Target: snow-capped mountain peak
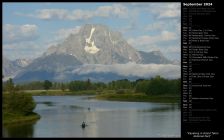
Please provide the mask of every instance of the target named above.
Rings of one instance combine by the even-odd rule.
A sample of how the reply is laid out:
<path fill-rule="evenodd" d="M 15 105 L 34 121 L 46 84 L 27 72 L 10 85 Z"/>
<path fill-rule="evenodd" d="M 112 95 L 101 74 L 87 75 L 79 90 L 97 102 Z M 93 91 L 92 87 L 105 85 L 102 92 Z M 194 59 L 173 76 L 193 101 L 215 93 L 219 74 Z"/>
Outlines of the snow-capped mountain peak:
<path fill-rule="evenodd" d="M 27 59 L 17 59 L 13 62 L 22 67 L 24 67 L 30 64 L 31 62 L 31 60 Z"/>
<path fill-rule="evenodd" d="M 84 50 L 89 53 L 93 54 L 97 53 L 100 49 L 96 47 L 96 46 L 93 40 L 91 40 L 92 38 L 93 32 L 94 34 L 95 29 L 93 26 L 91 29 L 90 35 L 87 39 L 86 37 L 86 44 Z"/>

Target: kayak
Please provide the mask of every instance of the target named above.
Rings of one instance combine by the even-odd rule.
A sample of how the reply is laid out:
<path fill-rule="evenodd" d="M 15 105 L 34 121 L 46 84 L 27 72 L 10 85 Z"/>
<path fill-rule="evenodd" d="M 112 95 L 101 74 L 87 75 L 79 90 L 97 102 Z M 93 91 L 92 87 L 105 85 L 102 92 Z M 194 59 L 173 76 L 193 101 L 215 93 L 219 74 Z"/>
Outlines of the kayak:
<path fill-rule="evenodd" d="M 81 127 L 84 128 L 89 125 L 85 124 L 82 124 Z"/>

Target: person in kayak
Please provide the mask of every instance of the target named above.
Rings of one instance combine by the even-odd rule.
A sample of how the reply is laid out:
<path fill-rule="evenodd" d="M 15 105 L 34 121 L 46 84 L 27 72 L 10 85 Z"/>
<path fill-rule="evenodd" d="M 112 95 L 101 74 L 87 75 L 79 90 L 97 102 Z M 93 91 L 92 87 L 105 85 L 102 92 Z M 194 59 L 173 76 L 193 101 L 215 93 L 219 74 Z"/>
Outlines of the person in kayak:
<path fill-rule="evenodd" d="M 86 126 L 86 124 L 83 120 L 81 127 L 82 125 L 82 128 L 85 128 Z"/>

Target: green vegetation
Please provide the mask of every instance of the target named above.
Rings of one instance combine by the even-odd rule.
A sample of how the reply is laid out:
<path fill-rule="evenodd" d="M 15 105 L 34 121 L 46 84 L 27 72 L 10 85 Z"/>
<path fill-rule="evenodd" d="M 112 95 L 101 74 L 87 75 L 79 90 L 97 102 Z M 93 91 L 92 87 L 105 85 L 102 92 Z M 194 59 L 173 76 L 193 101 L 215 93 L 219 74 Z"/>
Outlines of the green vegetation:
<path fill-rule="evenodd" d="M 28 94 L 34 96 L 56 96 L 71 95 L 94 95 L 99 94 L 99 92 L 95 90 L 90 90 L 76 91 L 64 90 L 66 91 L 58 90 L 24 90 L 23 92 L 24 94 Z"/>
<path fill-rule="evenodd" d="M 147 89 L 145 93 L 148 95 L 154 95 L 171 94 L 180 94 L 181 90 L 181 84 L 180 79 L 175 80 L 171 80 L 165 79 L 159 76 L 155 76 L 157 77 L 151 79 L 149 85 L 148 83 Z"/>
<path fill-rule="evenodd" d="M 16 123 L 18 123 L 26 121 L 31 121 L 39 119 L 40 117 L 39 115 L 33 112 L 32 112 L 36 105 L 32 97 L 32 96 L 26 94 L 18 93 L 4 93 L 3 96 L 3 124 Z"/>
<path fill-rule="evenodd" d="M 35 113 L 31 114 L 30 114 L 26 116 L 19 114 L 10 113 L 6 112 L 8 113 L 3 113 L 3 125 L 9 125 L 18 123 L 33 122 L 37 121 L 40 117 L 39 115 Z"/>
<path fill-rule="evenodd" d="M 10 93 L 12 93 L 14 90 L 14 84 L 11 78 L 7 81 L 6 82 L 4 86 L 4 89 Z"/>
<path fill-rule="evenodd" d="M 62 83 L 60 88 L 61 88 L 62 91 L 65 91 L 66 90 L 66 86 Z"/>
<path fill-rule="evenodd" d="M 88 82 L 84 81 L 71 81 L 69 84 L 69 90 L 72 91 L 76 91 L 87 90 L 91 88 L 90 82 L 86 81 Z"/>
<path fill-rule="evenodd" d="M 29 115 L 35 107 L 35 103 L 32 98 L 33 97 L 25 94 L 19 94 L 13 93 L 15 94 L 4 94 L 3 99 L 4 99 L 3 102 L 3 109 L 4 109 L 8 112 L 19 114 L 25 115 Z"/>
<path fill-rule="evenodd" d="M 52 84 L 49 80 L 45 80 L 43 86 L 45 87 L 43 88 L 47 90 L 51 88 L 49 87 L 52 87 Z"/>
<path fill-rule="evenodd" d="M 57 95 L 97 95 L 96 98 L 99 99 L 115 100 L 130 101 L 147 101 L 152 102 L 150 101 L 161 102 L 179 102 L 180 98 L 181 88 L 181 83 L 180 79 L 166 79 L 159 76 L 149 79 L 139 79 L 135 81 L 130 81 L 126 79 L 112 81 L 108 83 L 96 82 L 91 82 L 89 78 L 85 81 L 77 81 L 63 82 L 65 83 L 59 82 L 52 82 L 48 80 L 42 81 L 36 81 L 28 83 L 24 83 L 14 86 L 12 80 L 4 83 L 3 86 L 4 89 L 9 92 L 13 92 L 13 90 L 20 90 L 24 93 L 34 96 L 35 95 L 46 95 L 50 96 Z M 16 87 L 16 89 L 8 90 L 12 87 Z"/>
<path fill-rule="evenodd" d="M 148 89 L 148 84 L 149 86 L 150 82 L 149 80 L 145 80 L 141 79 L 137 81 L 136 82 L 135 91 L 138 92 L 142 93 L 146 93 Z"/>
<path fill-rule="evenodd" d="M 9 79 L 6 83 L 5 93 L 3 93 L 3 108 L 2 106 L 3 112 L 3 124 L 15 123 L 19 122 L 18 123 L 25 121 L 37 120 L 37 119 L 41 117 L 37 114 L 33 112 L 34 108 L 35 108 L 36 104 L 33 99 L 31 95 L 21 93 L 16 86 L 14 86 L 12 79 Z"/>

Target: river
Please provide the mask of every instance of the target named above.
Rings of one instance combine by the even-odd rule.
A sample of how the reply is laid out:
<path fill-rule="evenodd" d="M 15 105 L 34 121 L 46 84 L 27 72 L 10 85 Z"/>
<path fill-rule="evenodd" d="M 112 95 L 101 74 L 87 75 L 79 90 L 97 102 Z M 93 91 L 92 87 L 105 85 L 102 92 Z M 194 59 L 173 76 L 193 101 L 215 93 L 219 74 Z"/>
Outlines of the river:
<path fill-rule="evenodd" d="M 34 111 L 40 115 L 42 118 L 34 123 L 29 123 L 4 127 L 3 128 L 3 136 L 6 137 L 149 137 L 153 138 L 160 137 L 181 137 L 181 115 L 180 108 L 177 104 L 159 103 L 133 102 L 107 101 L 101 101 L 90 98 L 90 96 L 33 96 L 34 100 L 36 101 L 37 105 Z M 84 121 L 89 125 L 83 129 L 80 125 Z"/>

